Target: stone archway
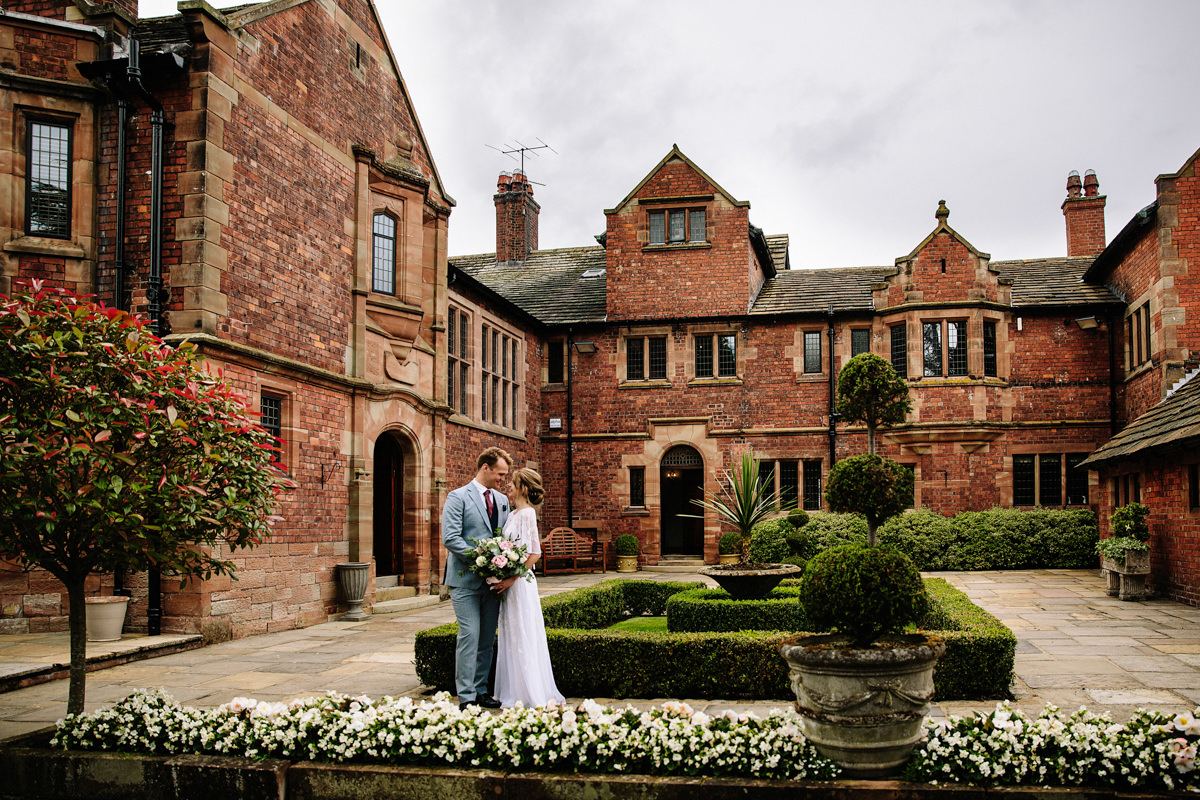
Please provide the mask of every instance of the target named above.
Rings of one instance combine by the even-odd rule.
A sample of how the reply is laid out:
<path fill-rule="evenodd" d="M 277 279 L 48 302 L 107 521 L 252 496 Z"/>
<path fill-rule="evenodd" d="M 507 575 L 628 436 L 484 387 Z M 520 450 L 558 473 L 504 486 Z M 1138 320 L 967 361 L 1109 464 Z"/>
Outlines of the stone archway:
<path fill-rule="evenodd" d="M 418 505 L 417 455 L 414 445 L 407 437 L 395 431 L 384 431 L 375 442 L 371 472 L 373 485 L 372 518 L 372 553 L 375 563 L 377 586 L 415 585 L 419 581 L 418 536 Z"/>
<path fill-rule="evenodd" d="M 661 508 L 660 531 L 661 555 L 704 556 L 704 525 L 703 510 L 690 501 L 703 498 L 703 459 L 696 449 L 688 445 L 676 445 L 666 452 L 660 462 L 660 496 Z"/>

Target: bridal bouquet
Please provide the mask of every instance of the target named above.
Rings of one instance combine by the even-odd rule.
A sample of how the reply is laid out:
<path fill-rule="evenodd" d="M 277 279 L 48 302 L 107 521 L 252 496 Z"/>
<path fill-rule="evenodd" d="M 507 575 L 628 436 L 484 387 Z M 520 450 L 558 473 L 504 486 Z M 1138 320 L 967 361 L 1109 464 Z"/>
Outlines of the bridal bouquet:
<path fill-rule="evenodd" d="M 528 555 L 527 549 L 522 545 L 517 544 L 501 536 L 498 536 L 478 541 L 477 546 L 467 553 L 469 571 L 485 579 L 488 584 L 494 584 L 513 576 L 528 578 L 531 572 L 524 562 Z"/>

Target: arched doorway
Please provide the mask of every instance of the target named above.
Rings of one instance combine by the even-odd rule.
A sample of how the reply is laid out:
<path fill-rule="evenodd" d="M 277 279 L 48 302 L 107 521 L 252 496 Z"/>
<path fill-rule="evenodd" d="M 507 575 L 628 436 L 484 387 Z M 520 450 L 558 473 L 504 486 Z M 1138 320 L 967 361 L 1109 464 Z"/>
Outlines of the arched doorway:
<path fill-rule="evenodd" d="M 679 445 L 667 450 L 660 463 L 661 531 L 661 551 L 663 555 L 703 556 L 704 520 L 689 515 L 703 516 L 703 510 L 690 501 L 703 498 L 703 460 L 695 449 L 687 445 Z"/>
<path fill-rule="evenodd" d="M 396 577 L 404 574 L 403 540 L 404 522 L 404 455 L 399 442 L 394 435 L 385 433 L 379 436 L 375 444 L 374 460 L 373 552 L 376 563 L 376 579 L 393 576 L 391 581 L 384 580 L 379 583 L 395 585 Z"/>

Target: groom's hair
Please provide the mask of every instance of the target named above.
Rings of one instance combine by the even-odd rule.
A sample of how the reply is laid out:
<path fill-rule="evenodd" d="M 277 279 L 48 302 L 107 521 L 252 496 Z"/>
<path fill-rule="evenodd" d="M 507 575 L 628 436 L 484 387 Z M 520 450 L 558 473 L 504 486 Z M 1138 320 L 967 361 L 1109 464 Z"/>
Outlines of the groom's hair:
<path fill-rule="evenodd" d="M 490 468 L 494 468 L 499 460 L 503 459 L 509 466 L 513 466 L 513 460 L 511 455 L 504 449 L 497 447 L 490 447 L 483 451 L 479 456 L 477 460 L 477 470 L 486 465 Z"/>

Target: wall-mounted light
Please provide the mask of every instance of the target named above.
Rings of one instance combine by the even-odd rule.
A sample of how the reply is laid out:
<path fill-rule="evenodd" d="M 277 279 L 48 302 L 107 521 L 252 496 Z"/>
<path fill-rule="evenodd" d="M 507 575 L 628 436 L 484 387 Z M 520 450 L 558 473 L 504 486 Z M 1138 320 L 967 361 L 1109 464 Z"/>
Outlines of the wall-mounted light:
<path fill-rule="evenodd" d="M 1081 330 L 1090 330 L 1099 327 L 1100 323 L 1098 319 L 1094 316 L 1087 316 L 1089 317 L 1077 318 L 1075 322 Z"/>
<path fill-rule="evenodd" d="M 577 341 L 573 343 L 576 350 L 581 354 L 589 354 L 597 352 L 597 345 L 592 341 Z"/>

